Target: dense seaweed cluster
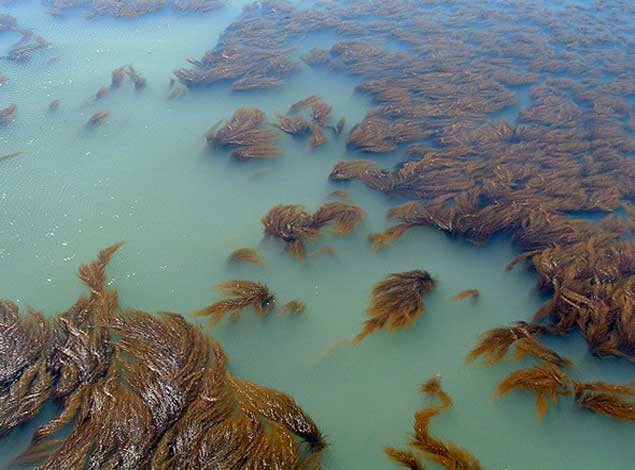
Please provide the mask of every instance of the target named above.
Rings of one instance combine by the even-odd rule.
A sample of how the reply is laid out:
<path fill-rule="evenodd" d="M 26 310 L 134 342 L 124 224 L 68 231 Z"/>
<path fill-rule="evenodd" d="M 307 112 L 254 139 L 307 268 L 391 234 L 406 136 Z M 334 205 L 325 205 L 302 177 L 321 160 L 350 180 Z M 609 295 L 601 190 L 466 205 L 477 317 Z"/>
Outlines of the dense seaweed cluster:
<path fill-rule="evenodd" d="M 538 336 L 547 333 L 548 329 L 541 325 L 518 322 L 509 327 L 495 328 L 484 333 L 477 344 L 468 354 L 466 360 L 466 365 L 482 356 L 486 365 L 492 365 L 504 359 L 513 345 L 514 351 L 512 359 L 530 358 L 539 363 L 535 366 L 516 370 L 511 373 L 498 384 L 495 391 L 495 399 L 513 390 L 523 390 L 535 393 L 537 415 L 541 419 L 547 411 L 549 400 L 556 406 L 559 396 L 573 396 L 577 406 L 606 416 L 627 420 L 635 420 L 635 400 L 629 397 L 635 394 L 635 387 L 611 384 L 604 382 L 582 382 L 572 378 L 570 373 L 566 373 L 563 369 L 572 368 L 574 363 L 537 341 Z"/>
<path fill-rule="evenodd" d="M 633 44 L 628 34 L 633 27 L 616 16 L 617 3 L 606 2 L 607 14 L 591 15 L 585 8 L 567 7 L 567 22 L 560 21 L 552 10 L 539 11 L 531 2 L 495 9 L 496 1 L 479 6 L 456 0 L 451 13 L 445 13 L 440 2 L 354 2 L 358 11 L 372 12 L 383 20 L 375 22 L 356 22 L 353 5 L 344 14 L 359 28 L 345 27 L 357 38 L 337 43 L 317 62 L 364 77 L 357 89 L 371 95 L 377 105 L 351 131 L 347 139 L 350 147 L 370 152 L 387 152 L 406 142 L 416 142 L 407 149 L 410 159 L 388 170 L 369 160 L 350 160 L 337 163 L 330 176 L 333 181 L 360 180 L 373 189 L 414 200 L 392 208 L 387 216 L 400 222 L 383 233 L 370 235 L 373 246 L 379 249 L 414 226 L 430 226 L 479 245 L 500 232 L 509 233 L 537 273 L 539 288 L 552 297 L 539 311 L 536 319 L 548 321 L 550 333 L 565 334 L 577 328 L 597 355 L 632 356 L 635 352 L 635 325 L 632 305 L 635 245 L 630 236 L 634 228 L 634 212 L 629 203 L 634 199 L 635 163 L 631 158 L 635 145 L 628 132 L 634 109 L 625 98 L 635 91 L 632 87 L 633 66 L 620 44 Z M 531 103 L 520 111 L 514 124 L 495 116 L 515 103 L 518 87 L 526 89 Z M 404 44 L 404 51 L 397 52 L 367 42 L 367 38 L 381 33 Z M 573 216 L 573 211 L 615 212 L 599 224 Z M 617 31 L 608 29 L 614 23 L 620 26 Z M 572 78 L 563 78 L 562 73 L 574 74 Z M 583 33 L 573 26 L 585 25 Z M 482 27 L 474 30 L 475 18 Z"/>
<path fill-rule="evenodd" d="M 60 413 L 34 432 L 31 445 L 19 458 L 20 463 L 38 463 L 40 469 L 103 468 L 137 469 L 142 468 L 182 469 L 219 468 L 273 468 L 296 469 L 319 468 L 319 456 L 326 445 L 318 428 L 289 395 L 233 377 L 226 368 L 226 358 L 220 346 L 177 314 L 167 313 L 155 316 L 136 310 L 118 310 L 116 291 L 105 288 L 105 266 L 120 244 L 101 250 L 96 260 L 79 268 L 78 275 L 90 290 L 90 295 L 80 297 L 72 307 L 57 317 L 49 319 L 32 310 L 21 316 L 16 305 L 7 301 L 0 302 L 0 436 L 34 417 L 49 397 L 61 404 Z M 61 439 L 51 437 L 65 428 L 69 429 Z"/>
<path fill-rule="evenodd" d="M 207 142 L 213 146 L 233 148 L 231 156 L 239 160 L 250 160 L 276 157 L 280 153 L 273 145 L 278 133 L 272 129 L 264 128 L 265 114 L 257 108 L 238 108 L 232 118 L 224 123 L 220 122 L 211 128 L 206 135 Z M 217 130 L 219 124 L 224 124 L 221 128 Z"/>
<path fill-rule="evenodd" d="M 337 136 L 341 133 L 345 124 L 345 118 L 341 118 L 335 125 L 330 124 L 330 115 L 332 110 L 331 106 L 318 96 L 312 95 L 293 104 L 290 108 L 287 116 L 276 114 L 278 122 L 275 126 L 287 134 L 300 136 L 310 132 L 309 143 L 312 147 L 316 147 L 324 143 L 327 139 L 323 132 L 325 128 L 330 128 Z M 306 117 L 297 114 L 309 110 Z"/>
<path fill-rule="evenodd" d="M 63 14 L 68 10 L 81 9 L 86 17 L 90 18 L 98 16 L 109 16 L 123 18 L 133 18 L 145 15 L 167 7 L 170 7 L 178 11 L 206 12 L 218 9 L 224 6 L 226 0 L 108 0 L 42 0 L 42 4 L 46 7 L 48 12 L 52 15 L 58 16 Z"/>
<path fill-rule="evenodd" d="M 319 1 L 304 10 L 285 0 L 263 0 L 247 5 L 240 16 L 222 35 L 215 49 L 175 72 L 167 98 L 183 97 L 187 87 L 228 82 L 234 91 L 279 87 L 301 67 L 295 50 L 307 34 L 331 29 L 339 38 L 329 49 L 312 49 L 299 56 L 305 64 L 359 77 L 357 91 L 370 97 L 374 106 L 347 132 L 347 149 L 376 155 L 405 150 L 408 158 L 389 169 L 366 157 L 337 162 L 328 177 L 334 182 L 358 181 L 391 197 L 406 198 L 386 213 L 396 224 L 368 238 L 374 250 L 384 248 L 413 227 L 431 227 L 479 246 L 498 234 L 507 234 L 521 252 L 507 267 L 524 262 L 536 273 L 538 289 L 548 297 L 532 320 L 486 331 L 466 359 L 492 365 L 508 357 L 537 362 L 503 377 L 494 391 L 497 398 L 517 389 L 534 393 L 539 417 L 563 397 L 571 397 L 578 407 L 606 416 L 635 421 L 635 387 L 575 380 L 571 361 L 539 342 L 539 335 L 581 333 L 593 354 L 635 360 L 635 120 L 634 6 L 618 0 L 597 1 L 592 7 L 566 5 L 562 11 L 543 8 L 542 1 L 390 0 Z M 38 462 L 42 469 L 71 468 L 316 468 L 325 443 L 318 429 L 288 395 L 232 377 L 220 346 L 175 314 L 154 315 L 118 309 L 116 291 L 105 289 L 105 266 L 119 245 L 112 245 L 78 273 L 91 292 L 53 320 L 31 310 L 22 316 L 13 302 L 0 302 L 0 437 L 35 416 L 49 397 L 62 404 L 59 415 L 38 429 L 21 462 Z M 354 230 L 365 214 L 358 206 L 332 200 L 312 214 L 299 205 L 277 205 L 261 218 L 265 235 L 278 239 L 288 253 L 303 261 L 307 244 L 318 239 L 328 224 L 336 236 Z M 372 287 L 368 317 L 354 343 L 383 328 L 390 331 L 411 325 L 424 311 L 423 295 L 435 288 L 435 280 L 424 270 L 392 273 Z M 448 469 L 478 470 L 481 463 L 467 450 L 429 434 L 429 420 L 453 405 L 436 377 L 423 384 L 422 391 L 441 402 L 417 411 L 409 450 L 384 449 L 391 460 L 409 469 L 423 469 L 422 457 Z M 248 160 L 276 157 L 278 131 L 269 127 L 263 111 L 245 106 L 211 128 L 206 136 L 209 146 L 231 149 L 233 158 Z M 168 6 L 181 10 L 208 11 L 222 6 L 224 0 L 44 0 L 53 15 L 78 6 L 91 16 L 137 17 Z M 332 123 L 332 105 L 313 94 L 277 116 L 276 129 L 293 136 L 307 136 L 312 148 L 325 143 L 327 129 L 336 136 L 344 131 L 345 119 Z M 234 278 L 216 286 L 224 298 L 196 312 L 216 323 L 228 313 L 235 317 L 250 307 L 261 317 L 274 309 L 275 295 L 262 283 Z M 25 63 L 32 51 L 49 46 L 43 38 L 18 27 L 14 18 L 0 14 L 0 31 L 15 31 L 23 37 L 4 58 Z M 147 82 L 131 65 L 113 69 L 110 88 L 101 86 L 90 99 L 100 100 L 128 78 L 141 90 Z M 227 261 L 265 265 L 253 248 L 232 251 Z M 303 312 L 305 303 L 293 299 L 280 308 L 279 314 Z M 97 111 L 85 123 L 92 129 L 107 121 L 109 111 Z M 14 120 L 16 104 L 0 108 L 0 126 Z M 480 296 L 475 288 L 451 296 L 452 301 Z M 334 254 L 334 249 L 324 245 L 311 253 Z M 349 195 L 340 188 L 331 194 L 347 202 Z M 52 436 L 68 425 L 70 430 L 60 441 Z M 48 110 L 58 109 L 59 100 L 53 100 Z M 0 156 L 5 161 L 21 152 Z"/>
<path fill-rule="evenodd" d="M 50 44 L 42 37 L 34 33 L 32 30 L 19 27 L 16 19 L 9 15 L 0 13 L 0 34 L 6 31 L 10 31 L 20 34 L 20 38 L 12 47 L 7 54 L 0 58 L 13 61 L 20 63 L 24 63 L 30 61 L 30 55 L 35 51 L 49 47 Z M 3 82 L 1 73 L 0 75 L 0 84 Z"/>
<path fill-rule="evenodd" d="M 265 236 L 278 238 L 283 244 L 285 250 L 301 261 L 305 258 L 305 245 L 320 238 L 322 228 L 330 224 L 336 225 L 330 232 L 335 235 L 341 235 L 351 232 L 364 216 L 364 211 L 359 207 L 337 201 L 324 203 L 314 214 L 308 214 L 301 205 L 278 205 L 273 207 L 261 220 L 264 227 Z"/>
<path fill-rule="evenodd" d="M 292 49 L 287 47 L 290 42 L 301 38 L 307 33 L 326 29 L 336 25 L 336 19 L 319 9 L 298 9 L 292 3 L 282 0 L 267 0 L 246 5 L 239 19 L 224 32 L 213 51 L 208 51 L 200 60 L 188 59 L 193 68 L 181 68 L 174 73 L 185 85 L 206 85 L 229 81 L 234 90 L 243 90 L 271 88 L 283 85 L 286 77 L 298 71 L 299 67 L 298 61 L 291 56 Z"/>

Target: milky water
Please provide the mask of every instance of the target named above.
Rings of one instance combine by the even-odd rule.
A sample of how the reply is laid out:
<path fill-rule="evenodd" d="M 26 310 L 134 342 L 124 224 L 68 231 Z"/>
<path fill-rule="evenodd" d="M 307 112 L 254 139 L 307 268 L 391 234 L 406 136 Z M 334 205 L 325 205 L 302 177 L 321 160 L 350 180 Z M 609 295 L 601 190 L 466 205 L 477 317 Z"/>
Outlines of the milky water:
<path fill-rule="evenodd" d="M 528 319 L 543 300 L 534 288 L 534 276 L 521 270 L 505 271 L 504 266 L 516 253 L 505 237 L 476 248 L 430 229 L 413 229 L 386 251 L 373 253 L 365 237 L 386 227 L 385 210 L 396 202 L 357 184 L 335 186 L 326 179 L 335 161 L 355 156 L 345 148 L 343 135 L 312 151 L 303 140 L 280 136 L 281 158 L 264 162 L 235 163 L 226 152 L 208 150 L 203 136 L 210 125 L 244 105 L 257 106 L 272 116 L 302 98 L 316 93 L 333 105 L 335 119 L 345 115 L 349 127 L 363 117 L 371 102 L 353 90 L 357 79 L 303 66 L 284 88 L 235 94 L 226 85 L 192 91 L 180 100 L 167 100 L 169 76 L 190 57 L 200 57 L 239 13 L 242 2 L 232 1 L 224 9 L 204 15 L 179 15 L 168 11 L 133 21 L 103 19 L 87 21 L 78 14 L 59 19 L 47 16 L 37 2 L 19 2 L 3 9 L 54 44 L 50 50 L 34 54 L 31 64 L 0 63 L 0 71 L 12 79 L 0 89 L 0 106 L 14 101 L 18 106 L 16 122 L 0 130 L 0 154 L 23 150 L 24 155 L 0 163 L 0 295 L 52 315 L 71 304 L 82 288 L 74 273 L 78 264 L 90 260 L 99 249 L 120 239 L 126 242 L 108 267 L 108 280 L 118 289 L 121 305 L 150 310 L 190 311 L 218 299 L 209 287 L 218 282 L 237 277 L 267 282 L 282 303 L 297 297 L 308 305 L 302 315 L 259 319 L 248 311 L 237 322 L 224 321 L 209 331 L 225 347 L 231 370 L 238 376 L 291 393 L 323 430 L 331 446 L 325 458 L 326 469 L 373 470 L 394 468 L 382 452 L 383 445 L 399 446 L 408 439 L 414 411 L 426 402 L 416 387 L 432 375 L 440 373 L 456 407 L 432 421 L 432 432 L 469 448 L 489 470 L 633 469 L 632 458 L 626 455 L 635 439 L 635 427 L 577 410 L 569 399 L 550 409 L 543 421 L 536 420 L 532 394 L 514 393 L 494 402 L 492 395 L 494 384 L 517 365 L 504 364 L 491 368 L 463 367 L 463 359 L 481 331 L 519 319 Z M 312 256 L 303 266 L 285 254 L 275 242 L 263 242 L 260 218 L 274 204 L 301 203 L 313 212 L 336 187 L 345 187 L 368 215 L 361 227 L 345 237 L 325 236 L 316 246 L 334 246 L 337 255 Z M 426 311 L 412 328 L 392 334 L 376 333 L 354 348 L 332 344 L 359 331 L 371 286 L 387 273 L 415 268 L 427 269 L 438 281 L 438 288 L 425 297 Z M 632 369 L 622 362 L 594 360 L 578 337 L 546 342 L 575 361 L 577 377 L 625 382 Z M 102 85 L 108 85 L 112 68 L 131 63 L 148 81 L 148 87 L 136 92 L 129 82 L 97 102 L 91 97 Z M 50 404 L 37 420 L 0 439 L 0 468 L 7 468 L 11 459 L 26 445 L 35 426 L 54 411 Z M 258 247 L 268 266 L 226 266 L 227 254 L 238 247 Z M 313 47 L 328 47 L 338 38 L 329 33 L 309 37 L 297 52 Z M 448 297 L 468 287 L 481 290 L 479 301 L 448 302 Z M 109 120 L 96 130 L 82 128 L 91 113 L 110 110 Z M 376 158 L 387 167 L 402 159 L 402 151 Z M 15 37 L 0 35 L 0 54 L 5 53 Z M 61 103 L 57 113 L 47 113 L 48 103 L 57 98 Z M 500 114 L 513 124 L 518 108 Z M 530 103 L 525 89 L 520 89 L 520 107 Z M 48 57 L 60 56 L 60 61 L 48 65 Z"/>

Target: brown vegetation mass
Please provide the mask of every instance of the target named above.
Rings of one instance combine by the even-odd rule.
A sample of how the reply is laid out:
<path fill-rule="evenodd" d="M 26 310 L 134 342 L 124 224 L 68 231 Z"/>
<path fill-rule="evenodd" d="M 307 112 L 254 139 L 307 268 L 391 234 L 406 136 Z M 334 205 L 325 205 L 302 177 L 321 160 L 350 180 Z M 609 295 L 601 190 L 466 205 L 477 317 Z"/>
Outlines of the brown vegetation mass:
<path fill-rule="evenodd" d="M 36 463 L 40 469 L 79 468 L 126 468 L 189 469 L 207 467 L 211 458 L 220 467 L 241 469 L 256 468 L 319 469 L 319 457 L 326 445 L 318 428 L 289 395 L 236 378 L 226 369 L 226 358 L 220 346 L 177 314 L 167 313 L 155 316 L 136 310 L 118 310 L 116 291 L 106 289 L 105 267 L 120 243 L 101 251 L 94 261 L 80 267 L 79 276 L 90 289 L 90 295 L 80 297 L 74 305 L 59 316 L 49 319 L 34 310 L 21 317 L 16 306 L 6 300 L 0 304 L 0 436 L 33 418 L 47 399 L 52 398 L 61 404 L 60 413 L 35 431 L 30 446 L 18 460 L 19 464 Z"/>
<path fill-rule="evenodd" d="M 385 327 L 390 332 L 411 325 L 424 311 L 423 295 L 434 288 L 435 282 L 427 272 L 422 270 L 413 270 L 400 273 L 392 273 L 374 286 L 371 292 L 370 305 L 366 313 L 370 318 L 364 322 L 362 329 L 355 338 L 353 342 L 358 343 L 370 334 Z"/>

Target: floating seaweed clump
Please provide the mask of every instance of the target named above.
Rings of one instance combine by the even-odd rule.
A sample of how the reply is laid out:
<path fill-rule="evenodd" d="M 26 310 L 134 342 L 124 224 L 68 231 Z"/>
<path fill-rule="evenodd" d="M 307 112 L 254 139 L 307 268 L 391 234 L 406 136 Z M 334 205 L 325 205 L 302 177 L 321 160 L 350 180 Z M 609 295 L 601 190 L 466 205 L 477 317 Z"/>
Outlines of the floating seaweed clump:
<path fill-rule="evenodd" d="M 280 152 L 272 145 L 278 136 L 274 130 L 262 128 L 266 115 L 258 108 L 238 108 L 231 119 L 224 124 L 218 131 L 211 129 L 205 137 L 210 145 L 234 148 L 231 155 L 238 160 L 249 160 L 276 157 Z"/>
<path fill-rule="evenodd" d="M 46 40 L 29 29 L 20 28 L 15 18 L 6 14 L 0 14 L 0 33 L 4 31 L 11 31 L 20 34 L 20 38 L 12 47 L 6 56 L 3 56 L 2 58 L 19 63 L 25 63 L 30 61 L 30 55 L 35 51 L 49 47 L 51 45 Z M 0 84 L 3 82 L 0 79 Z"/>
<path fill-rule="evenodd" d="M 261 266 L 264 266 L 264 262 L 260 258 L 257 251 L 252 248 L 240 248 L 233 251 L 228 257 L 228 261 L 233 263 L 242 262 L 246 262 L 254 264 Z"/>
<path fill-rule="evenodd" d="M 226 0 L 125 0 L 121 1 L 111 0 L 43 0 L 43 4 L 47 7 L 50 14 L 58 16 L 63 14 L 65 10 L 80 8 L 84 10 L 85 16 L 89 18 L 97 16 L 110 16 L 118 18 L 135 18 L 160 10 L 167 6 L 171 6 L 177 10 L 184 11 L 206 12 L 215 10 L 224 6 Z"/>
<path fill-rule="evenodd" d="M 529 324 L 525 322 L 517 322 L 512 326 L 492 329 L 482 334 L 478 343 L 468 354 L 465 361 L 467 365 L 479 357 L 484 355 L 484 364 L 490 366 L 502 360 L 513 345 L 515 349 L 513 358 L 518 359 L 528 356 L 558 367 L 572 367 L 570 360 L 560 355 L 555 351 L 539 343 L 535 337 L 548 331 L 545 327 L 535 324 Z"/>
<path fill-rule="evenodd" d="M 278 122 L 275 126 L 282 131 L 288 134 L 296 136 L 306 134 L 310 130 L 310 126 L 309 122 L 305 120 L 302 116 L 290 116 L 292 117 L 276 114 Z"/>
<path fill-rule="evenodd" d="M 141 468 L 174 469 L 205 468 L 213 457 L 214 465 L 224 468 L 294 468 L 319 469 L 319 457 L 326 446 L 323 436 L 311 418 L 285 393 L 236 378 L 226 369 L 226 358 L 220 346 L 177 314 L 165 313 L 158 317 L 136 310 L 118 311 L 116 291 L 105 289 L 105 267 L 120 243 L 101 251 L 97 259 L 80 268 L 79 276 L 90 288 L 90 297 L 82 297 L 66 312 L 49 320 L 33 310 L 21 317 L 16 306 L 8 301 L 0 302 L 0 436 L 35 416 L 44 402 L 51 397 L 61 403 L 60 413 L 35 431 L 30 446 L 18 459 L 19 464 L 34 463 L 41 469 L 82 468 L 87 465 L 96 468 Z"/>
<path fill-rule="evenodd" d="M 570 388 L 570 380 L 558 367 L 548 364 L 543 364 L 527 369 L 520 369 L 511 373 L 498 384 L 496 388 L 495 397 L 499 397 L 507 393 L 511 390 L 517 389 L 533 391 L 536 395 L 536 406 L 538 418 L 544 416 L 548 406 L 547 398 L 550 398 L 553 404 L 557 404 L 559 395 L 568 395 L 571 393 Z"/>
<path fill-rule="evenodd" d="M 17 152 L 13 152 L 3 155 L 0 156 L 0 161 L 8 160 L 19 156 L 24 154 L 20 151 L 15 151 Z"/>
<path fill-rule="evenodd" d="M 615 385 L 602 382 L 597 382 L 583 383 L 574 381 L 574 393 L 576 405 L 602 415 L 619 419 L 635 421 L 635 400 L 632 399 L 628 400 L 623 396 L 631 396 L 635 395 L 635 388 L 627 386 Z"/>
<path fill-rule="evenodd" d="M 474 299 L 478 298 L 480 294 L 478 290 L 476 289 L 468 289 L 462 291 L 455 295 L 451 297 L 450 296 L 450 301 L 458 301 L 466 298 L 470 298 Z"/>
<path fill-rule="evenodd" d="M 330 232 L 335 235 L 345 234 L 353 230 L 362 219 L 364 215 L 362 208 L 336 201 L 323 204 L 313 215 L 306 212 L 302 205 L 278 205 L 273 207 L 261 220 L 264 227 L 265 236 L 271 236 L 280 240 L 283 244 L 286 251 L 302 261 L 305 255 L 305 244 L 317 240 L 321 235 L 320 230 L 325 226 L 331 223 L 335 223 L 335 228 Z"/>
<path fill-rule="evenodd" d="M 310 32 L 328 29 L 336 24 L 337 19 L 317 9 L 298 9 L 289 2 L 268 0 L 253 3 L 244 8 L 241 15 L 221 36 L 214 50 L 207 51 L 201 59 L 187 59 L 192 67 L 178 69 L 175 73 L 176 77 L 187 86 L 207 86 L 229 80 L 234 90 L 248 90 L 277 87 L 286 84 L 286 78 L 300 70 L 298 61 L 292 57 L 293 47 L 286 47 L 288 43 L 300 39 Z"/>
<path fill-rule="evenodd" d="M 10 104 L 6 107 L 2 109 L 0 109 L 0 124 L 6 124 L 12 121 L 14 117 L 17 107 L 13 102 L 12 104 Z"/>
<path fill-rule="evenodd" d="M 364 322 L 362 329 L 359 334 L 355 337 L 354 342 L 359 342 L 372 333 L 384 327 L 391 331 L 409 326 L 424 312 L 423 295 L 434 288 L 435 282 L 427 272 L 422 270 L 413 270 L 400 273 L 392 273 L 374 286 L 371 292 L 370 305 L 366 312 L 370 318 Z"/>
<path fill-rule="evenodd" d="M 85 127 L 98 127 L 104 123 L 111 113 L 107 111 L 98 111 L 93 114 L 88 120 L 85 125 Z"/>
<path fill-rule="evenodd" d="M 108 87 L 103 86 L 102 88 L 101 86 L 95 94 L 95 99 L 98 100 L 104 97 L 108 92 Z"/>
<path fill-rule="evenodd" d="M 125 72 L 132 82 L 133 82 L 136 89 L 143 89 L 146 85 L 146 79 L 139 75 L 137 71 L 132 67 L 134 66 L 130 65 L 125 69 Z"/>
<path fill-rule="evenodd" d="M 328 124 L 332 107 L 318 96 L 313 95 L 309 97 L 299 101 L 292 105 L 289 110 L 290 116 L 286 116 L 278 114 L 276 116 L 278 120 L 276 127 L 286 133 L 298 136 L 311 132 L 308 141 L 311 147 L 316 147 L 326 142 L 326 137 L 322 130 L 327 127 L 333 127 Z M 296 114 L 306 110 L 310 110 L 306 116 Z"/>
<path fill-rule="evenodd" d="M 213 325 L 220 321 L 226 313 L 230 313 L 239 314 L 243 309 L 252 306 L 260 318 L 273 308 L 275 303 L 275 297 L 264 284 L 245 280 L 234 279 L 218 284 L 216 289 L 229 297 L 194 312 L 197 315 L 210 316 L 209 323 Z"/>
<path fill-rule="evenodd" d="M 284 315 L 288 313 L 300 313 L 304 311 L 306 307 L 304 303 L 298 300 L 292 300 L 283 305 L 280 309 L 280 315 Z"/>
<path fill-rule="evenodd" d="M 111 75 L 111 88 L 118 88 L 121 84 L 125 78 L 126 74 L 126 66 L 122 66 L 112 70 Z"/>
<path fill-rule="evenodd" d="M 449 409 L 453 404 L 451 397 L 442 389 L 439 377 L 433 377 L 421 386 L 421 391 L 432 398 L 436 398 L 441 403 L 431 404 L 415 413 L 414 418 L 414 432 L 408 445 L 426 459 L 439 465 L 446 470 L 481 470 L 481 465 L 478 459 L 467 450 L 450 441 L 443 441 L 431 435 L 429 429 L 430 419 Z M 401 450 L 386 446 L 384 450 L 390 459 L 405 468 L 416 470 L 425 469 L 424 465 L 415 453 L 409 450 Z"/>
<path fill-rule="evenodd" d="M 323 65 L 328 64 L 330 58 L 327 50 L 313 48 L 306 53 L 301 56 L 302 61 L 303 61 L 308 65 L 316 66 L 314 65 Z"/>
<path fill-rule="evenodd" d="M 348 201 L 352 200 L 348 192 L 342 189 L 337 189 L 328 194 L 330 195 L 329 196 L 347 201 Z"/>

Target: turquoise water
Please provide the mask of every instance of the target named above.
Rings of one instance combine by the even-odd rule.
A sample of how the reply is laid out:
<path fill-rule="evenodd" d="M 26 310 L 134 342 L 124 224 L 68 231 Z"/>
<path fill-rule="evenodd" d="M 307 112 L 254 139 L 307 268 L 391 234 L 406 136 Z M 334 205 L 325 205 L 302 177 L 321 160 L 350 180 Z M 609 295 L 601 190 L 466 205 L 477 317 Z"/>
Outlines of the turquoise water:
<path fill-rule="evenodd" d="M 382 452 L 383 445 L 399 446 L 407 440 L 413 412 L 425 402 L 416 387 L 433 374 L 440 374 L 456 408 L 432 421 L 432 432 L 469 448 L 489 470 L 633 469 L 628 452 L 635 438 L 634 426 L 576 410 L 569 399 L 550 409 L 543 421 L 536 420 L 532 394 L 513 393 L 497 401 L 492 400 L 493 386 L 517 364 L 504 364 L 488 369 L 463 366 L 463 358 L 482 330 L 530 317 L 542 300 L 534 288 L 534 276 L 519 269 L 505 272 L 504 265 L 517 254 L 504 237 L 478 249 L 429 229 L 414 229 L 387 250 L 375 254 L 365 237 L 388 226 L 383 213 L 395 202 L 358 184 L 335 186 L 326 179 L 335 161 L 355 156 L 346 150 L 344 134 L 317 149 L 283 134 L 279 139 L 280 159 L 246 164 L 231 161 L 227 152 L 209 150 L 203 136 L 210 125 L 242 106 L 257 106 L 269 114 L 285 112 L 291 103 L 315 93 L 333 105 L 333 118 L 346 117 L 348 130 L 371 107 L 367 97 L 353 92 L 357 79 L 304 66 L 282 89 L 234 94 L 225 85 L 191 91 L 180 100 L 168 100 L 168 81 L 174 69 L 186 65 L 186 57 L 200 57 L 236 17 L 245 2 L 232 1 L 225 8 L 205 15 L 178 15 L 168 11 L 129 21 L 102 19 L 87 21 L 78 14 L 53 19 L 34 1 L 10 4 L 3 9 L 52 43 L 52 48 L 34 54 L 31 64 L 0 63 L 0 72 L 11 78 L 0 90 L 0 105 L 18 104 L 17 121 L 0 130 L 0 154 L 23 150 L 24 155 L 0 163 L 0 295 L 52 315 L 71 304 L 82 288 L 74 273 L 78 264 L 88 260 L 101 248 L 119 239 L 127 242 L 109 266 L 108 275 L 124 307 L 187 312 L 218 299 L 209 288 L 214 284 L 235 277 L 266 281 L 281 302 L 297 298 L 308 304 L 302 315 L 259 319 L 247 311 L 237 323 L 225 320 L 209 331 L 226 349 L 231 370 L 239 376 L 289 392 L 318 423 L 331 445 L 325 459 L 326 469 L 375 470 L 394 468 Z M 303 266 L 282 252 L 275 242 L 263 242 L 260 218 L 274 204 L 301 203 L 313 212 L 337 187 L 345 187 L 368 215 L 362 225 L 346 237 L 324 237 L 316 246 L 333 245 L 337 255 L 309 257 Z M 426 312 L 412 328 L 392 334 L 376 333 L 356 347 L 331 345 L 359 331 L 371 286 L 387 273 L 415 268 L 427 269 L 438 280 L 438 288 L 425 297 Z M 574 360 L 578 378 L 625 382 L 632 376 L 631 367 L 620 361 L 600 361 L 589 355 L 581 339 L 547 340 L 547 344 Z M 149 85 L 137 92 L 128 81 L 96 103 L 92 97 L 99 87 L 109 84 L 112 68 L 132 63 Z M 36 421 L 0 439 L 0 468 L 4 468 L 29 439 Z M 227 254 L 238 247 L 258 247 L 268 266 L 226 266 Z M 312 47 L 330 47 L 337 37 L 325 34 L 310 37 L 296 53 Z M 448 297 L 468 287 L 481 290 L 479 300 L 450 303 Z M 108 121 L 96 130 L 82 128 L 91 113 L 110 110 Z M 400 161 L 400 152 L 376 158 L 386 167 Z M 56 114 L 46 112 L 52 99 L 62 101 Z M 1 34 L 2 54 L 15 38 Z M 503 116 L 513 122 L 517 109 Z M 521 96 L 521 107 L 528 104 L 526 93 Z M 48 58 L 58 56 L 60 60 L 49 65 Z"/>

